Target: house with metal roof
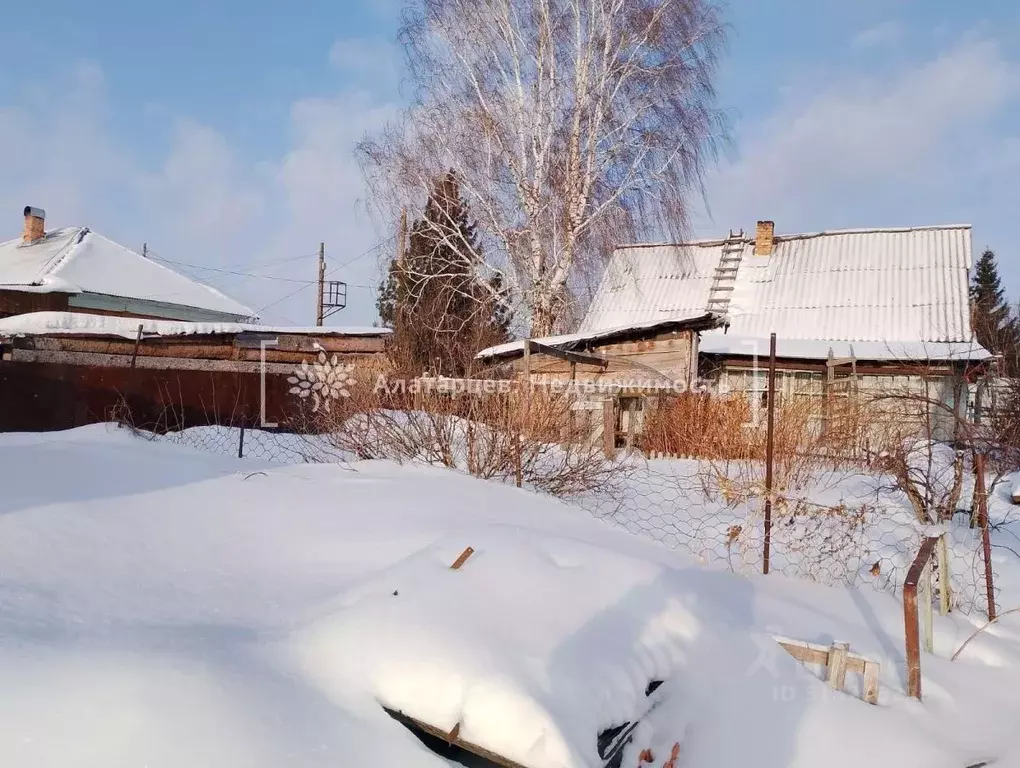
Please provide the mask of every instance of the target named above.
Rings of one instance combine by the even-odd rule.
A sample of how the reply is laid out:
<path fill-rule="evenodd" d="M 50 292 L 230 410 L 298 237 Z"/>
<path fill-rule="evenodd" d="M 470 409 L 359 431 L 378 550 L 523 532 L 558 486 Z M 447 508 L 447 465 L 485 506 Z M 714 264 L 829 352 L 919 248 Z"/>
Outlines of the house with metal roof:
<path fill-rule="evenodd" d="M 24 228 L 21 236 L 0 244 L 0 317 L 39 311 L 65 311 L 196 322 L 242 323 L 256 321 L 254 311 L 211 287 L 194 280 L 114 242 L 85 227 L 71 227 L 47 230 L 45 226 L 45 211 L 27 206 L 24 210 Z"/>
<path fill-rule="evenodd" d="M 988 355 L 975 341 L 970 323 L 969 270 L 971 263 L 971 237 L 969 225 L 838 231 L 777 236 L 772 222 L 759 222 L 755 238 L 742 236 L 673 245 L 636 245 L 617 248 L 579 331 L 584 332 L 708 310 L 728 315 L 726 327 L 702 335 L 702 354 L 746 356 L 767 354 L 770 333 L 777 333 L 783 358 L 826 359 L 830 347 L 838 357 L 848 356 L 852 347 L 857 358 L 877 361 L 984 360 Z"/>
<path fill-rule="evenodd" d="M 776 335 L 776 357 L 782 396 L 812 396 L 899 387 L 908 390 L 935 385 L 941 402 L 954 409 L 964 408 L 967 380 L 974 380 L 992 356 L 976 342 L 970 321 L 969 274 L 972 258 L 970 226 L 965 225 L 835 231 L 778 236 L 772 221 L 758 221 L 754 237 L 731 233 L 728 238 L 676 244 L 632 245 L 617 247 L 578 332 L 585 334 L 705 311 L 725 315 L 725 323 L 699 334 L 699 374 L 713 391 L 763 393 L 771 333 Z"/>

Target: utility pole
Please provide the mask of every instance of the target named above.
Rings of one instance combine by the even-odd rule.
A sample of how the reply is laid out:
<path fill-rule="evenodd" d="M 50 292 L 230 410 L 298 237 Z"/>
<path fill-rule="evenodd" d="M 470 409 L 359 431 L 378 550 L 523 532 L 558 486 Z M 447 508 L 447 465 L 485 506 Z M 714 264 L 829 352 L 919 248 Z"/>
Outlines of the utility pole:
<path fill-rule="evenodd" d="M 324 319 L 324 308 L 325 268 L 324 243 L 320 242 L 318 254 L 318 271 L 317 290 L 316 313 L 316 326 L 322 326 Z"/>

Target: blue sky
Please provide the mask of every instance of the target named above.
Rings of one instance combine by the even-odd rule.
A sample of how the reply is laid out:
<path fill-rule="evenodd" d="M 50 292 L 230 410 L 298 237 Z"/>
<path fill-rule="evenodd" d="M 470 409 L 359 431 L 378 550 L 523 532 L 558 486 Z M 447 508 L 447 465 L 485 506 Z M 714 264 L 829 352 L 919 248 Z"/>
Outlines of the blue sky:
<path fill-rule="evenodd" d="M 363 134 L 384 124 L 400 110 L 400 56 L 394 42 L 399 0 L 311 1 L 285 6 L 263 0 L 151 3 L 57 1 L 45 4 L 13 3 L 3 11 L 4 46 L 0 47 L 0 218 L 11 238 L 20 231 L 20 209 L 27 203 L 47 208 L 50 226 L 83 224 L 136 249 L 145 241 L 153 252 L 255 307 L 270 322 L 309 323 L 314 312 L 314 291 L 301 281 L 314 279 L 314 249 L 324 240 L 330 265 L 350 286 L 349 307 L 332 322 L 369 324 L 375 317 L 373 288 L 393 232 L 367 215 L 352 146 Z M 733 145 L 706 179 L 708 208 L 695 216 L 699 236 L 752 227 L 757 218 L 774 218 L 779 233 L 853 227 L 972 222 L 975 248 L 994 247 L 1013 299 L 1020 298 L 1020 257 L 1013 232 L 1020 173 L 1020 6 L 1006 0 L 968 4 L 943 0 L 732 0 L 725 10 L 732 32 L 718 82 L 719 102 L 733 121 Z"/>

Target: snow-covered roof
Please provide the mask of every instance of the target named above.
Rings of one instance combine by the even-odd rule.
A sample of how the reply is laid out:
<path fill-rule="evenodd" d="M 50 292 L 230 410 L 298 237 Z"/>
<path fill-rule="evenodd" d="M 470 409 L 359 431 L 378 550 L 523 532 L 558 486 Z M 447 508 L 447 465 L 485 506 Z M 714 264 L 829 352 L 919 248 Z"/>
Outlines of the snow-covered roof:
<path fill-rule="evenodd" d="M 97 336 L 136 338 L 140 324 L 144 336 L 230 335 L 244 333 L 285 334 L 325 336 L 384 336 L 392 333 L 389 329 L 373 327 L 285 327 L 223 322 L 194 322 L 159 320 L 65 312 L 46 311 L 17 315 L 0 319 L 0 336 L 64 335 Z"/>
<path fill-rule="evenodd" d="M 891 358 L 890 349 L 921 349 L 917 345 L 950 344 L 973 352 L 972 360 L 988 356 L 974 341 L 969 312 L 968 273 L 971 263 L 971 231 L 968 225 L 888 229 L 848 230 L 777 236 L 771 256 L 755 256 L 753 237 L 729 246 L 721 239 L 675 244 L 621 246 L 615 251 L 580 331 L 586 332 L 706 310 L 725 247 L 738 268 L 725 273 L 719 284 L 728 300 L 729 330 L 706 331 L 702 338 L 701 351 L 748 355 L 747 340 L 766 340 L 773 331 L 781 341 L 820 341 L 821 358 L 833 342 L 873 342 L 875 359 Z"/>
<path fill-rule="evenodd" d="M 854 357 L 859 360 L 872 361 L 977 361 L 989 359 L 993 356 L 976 342 L 953 342 L 855 341 L 812 339 L 785 339 L 777 339 L 777 357 L 789 359 L 818 360 L 826 359 L 831 351 L 834 358 Z M 767 356 L 769 352 L 769 337 L 743 337 L 730 334 L 704 333 L 699 346 L 699 352 L 703 354 Z"/>
<path fill-rule="evenodd" d="M 84 227 L 70 227 L 49 231 L 42 239 L 25 244 L 21 238 L 0 243 L 0 288 L 32 292 L 90 293 L 184 306 L 219 313 L 239 319 L 255 318 L 254 311 L 211 287 L 184 276 L 110 240 Z"/>
<path fill-rule="evenodd" d="M 725 318 L 718 314 L 703 311 L 669 318 L 661 318 L 604 329 L 531 339 L 534 342 L 561 349 L 577 349 L 596 341 L 605 341 L 643 331 L 649 332 L 688 329 L 698 330 L 723 324 Z M 525 340 L 518 340 L 487 348 L 477 354 L 477 359 L 486 359 L 515 356 L 523 353 Z"/>

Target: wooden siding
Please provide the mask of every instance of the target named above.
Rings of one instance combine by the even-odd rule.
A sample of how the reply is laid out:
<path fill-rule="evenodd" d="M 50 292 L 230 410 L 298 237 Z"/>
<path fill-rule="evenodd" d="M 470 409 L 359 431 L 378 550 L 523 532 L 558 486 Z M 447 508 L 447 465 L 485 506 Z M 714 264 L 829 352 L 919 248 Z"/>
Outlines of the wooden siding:
<path fill-rule="evenodd" d="M 19 291 L 6 289 L 0 291 L 0 317 L 4 317 L 42 311 L 68 311 L 68 293 L 39 293 Z"/>
<path fill-rule="evenodd" d="M 154 319 L 170 319 L 195 322 L 238 322 L 242 320 L 241 316 L 196 309 L 162 303 L 104 297 L 97 294 L 74 294 L 51 292 L 34 292 L 3 289 L 0 293 L 0 318 L 42 311 L 67 311 L 87 314 Z"/>
<path fill-rule="evenodd" d="M 262 342 L 266 342 L 265 357 L 266 361 L 299 364 L 304 360 L 311 361 L 321 350 L 328 354 L 382 354 L 385 350 L 385 338 L 368 336 L 344 336 L 324 334 L 318 337 L 302 335 L 251 332 L 233 335 L 146 337 L 137 344 L 138 358 L 152 357 L 246 361 L 259 362 L 262 358 Z M 79 336 L 63 335 L 14 337 L 8 344 L 8 349 L 74 353 L 91 353 L 130 356 L 135 354 L 136 340 L 111 337 Z"/>
<path fill-rule="evenodd" d="M 532 381 L 568 380 L 572 377 L 579 381 L 593 381 L 609 383 L 624 381 L 632 384 L 631 389 L 640 389 L 643 382 L 650 390 L 672 382 L 682 382 L 685 387 L 693 379 L 692 370 L 694 331 L 671 332 L 647 339 L 604 344 L 594 344 L 586 352 L 607 359 L 607 365 L 602 369 L 592 365 L 574 364 L 542 354 L 531 354 L 529 362 Z M 514 360 L 515 375 L 523 375 L 524 359 Z"/>
<path fill-rule="evenodd" d="M 291 334 L 245 334 L 198 337 L 150 337 L 137 344 L 129 339 L 64 336 L 16 337 L 5 341 L 0 362 L 0 386 L 5 395 L 0 405 L 0 431 L 32 431 L 66 429 L 108 419 L 126 403 L 135 426 L 148 427 L 258 424 L 262 410 L 262 378 L 265 370 L 266 420 L 284 424 L 297 413 L 300 404 L 287 380 L 302 361 L 314 362 L 321 348 L 331 359 L 334 354 L 345 364 L 353 364 L 355 376 L 367 387 L 377 373 L 387 370 L 384 337 L 329 336 L 313 337 Z M 277 341 L 278 345 L 266 347 L 264 368 L 260 340 Z"/>

